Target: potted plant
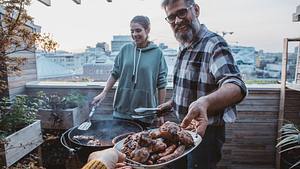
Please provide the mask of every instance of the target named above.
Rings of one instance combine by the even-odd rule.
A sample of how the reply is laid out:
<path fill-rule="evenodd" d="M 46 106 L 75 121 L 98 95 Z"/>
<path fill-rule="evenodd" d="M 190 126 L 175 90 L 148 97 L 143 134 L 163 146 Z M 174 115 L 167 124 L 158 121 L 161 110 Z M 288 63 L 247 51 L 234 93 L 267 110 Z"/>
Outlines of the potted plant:
<path fill-rule="evenodd" d="M 35 99 L 33 99 L 25 95 L 21 95 L 23 96 L 18 96 L 12 101 L 6 98 L 2 98 L 0 102 L 0 109 L 1 113 L 0 120 L 0 166 L 10 166 L 24 156 L 43 143 L 40 120 L 36 120 L 36 114 L 38 110 L 38 105 Z"/>
<path fill-rule="evenodd" d="M 282 159 L 284 167 L 284 168 L 288 168 L 292 169 L 300 168 L 300 133 L 299 126 L 289 122 L 289 123 L 284 124 L 281 128 L 279 132 L 281 132 L 282 136 L 278 139 L 279 141 L 276 147 L 280 149 L 280 153 L 282 154 Z"/>
<path fill-rule="evenodd" d="M 80 107 L 81 109 L 84 103 L 85 97 L 77 92 L 71 92 L 71 94 L 65 95 L 60 95 L 56 93 L 52 94 L 47 94 L 41 91 L 37 93 L 37 97 L 39 100 L 39 106 L 38 117 L 41 121 L 42 125 L 42 128 L 49 129 L 68 129 L 74 126 L 78 125 L 83 122 L 83 121 L 80 115 Z"/>

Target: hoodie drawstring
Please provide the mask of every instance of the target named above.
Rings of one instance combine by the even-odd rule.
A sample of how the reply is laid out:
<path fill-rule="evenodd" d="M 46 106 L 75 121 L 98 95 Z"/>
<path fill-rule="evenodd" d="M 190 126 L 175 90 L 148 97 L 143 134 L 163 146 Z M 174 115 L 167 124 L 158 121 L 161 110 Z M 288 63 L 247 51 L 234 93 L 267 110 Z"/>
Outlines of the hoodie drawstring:
<path fill-rule="evenodd" d="M 141 55 L 141 49 L 139 49 L 139 53 L 137 63 L 137 65 L 135 61 L 136 61 L 136 51 L 137 49 L 135 45 L 134 52 L 134 58 L 132 59 L 134 59 L 133 74 L 133 79 L 132 79 L 134 83 L 134 88 L 137 82 L 138 67 L 139 67 Z"/>
<path fill-rule="evenodd" d="M 137 79 L 138 75 L 137 77 L 138 71 L 139 69 L 138 68 L 140 63 L 141 55 L 141 49 L 139 49 L 138 61 L 137 64 L 136 68 L 136 72 L 135 75 L 136 73 L 135 80 L 135 85 L 137 83 Z"/>
<path fill-rule="evenodd" d="M 135 79 L 135 66 L 136 66 L 135 62 L 136 58 L 135 60 L 136 56 L 136 45 L 134 48 L 133 63 L 134 61 L 133 68 L 132 80 L 134 83 Z"/>

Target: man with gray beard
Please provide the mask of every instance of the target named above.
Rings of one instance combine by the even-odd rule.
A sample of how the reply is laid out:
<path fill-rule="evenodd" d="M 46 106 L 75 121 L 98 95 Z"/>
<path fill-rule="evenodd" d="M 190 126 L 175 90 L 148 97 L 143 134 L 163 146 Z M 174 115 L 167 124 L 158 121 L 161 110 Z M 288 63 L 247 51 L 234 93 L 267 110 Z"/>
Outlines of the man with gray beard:
<path fill-rule="evenodd" d="M 185 169 L 215 169 L 217 164 L 221 159 L 221 153 L 223 144 L 225 140 L 225 123 L 230 123 L 236 121 L 236 104 L 240 102 L 247 94 L 247 90 L 245 84 L 242 79 L 238 68 L 235 64 L 234 60 L 228 45 L 222 37 L 208 30 L 204 24 L 200 24 L 198 18 L 200 14 L 200 7 L 192 0 L 163 0 L 162 7 L 165 11 L 167 17 L 165 19 L 170 25 L 178 42 L 180 43 L 180 48 L 174 69 L 173 94 L 172 99 L 165 103 L 158 106 L 162 112 L 173 107 L 176 115 L 181 122 L 181 126 L 185 128 L 192 122 L 198 124 L 197 131 L 203 138 L 202 142 L 193 152 L 188 155 L 187 160 L 178 161 L 172 168 Z"/>

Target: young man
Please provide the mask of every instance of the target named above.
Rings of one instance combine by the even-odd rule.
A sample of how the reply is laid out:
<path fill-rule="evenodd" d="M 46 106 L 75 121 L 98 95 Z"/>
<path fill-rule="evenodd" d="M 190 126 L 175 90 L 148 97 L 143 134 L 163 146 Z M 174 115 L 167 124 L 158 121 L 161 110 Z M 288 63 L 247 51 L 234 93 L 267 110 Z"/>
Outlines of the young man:
<path fill-rule="evenodd" d="M 234 122 L 236 118 L 236 109 L 235 105 L 239 102 L 246 96 L 247 92 L 246 86 L 242 80 L 238 69 L 234 62 L 231 52 L 227 44 L 223 38 L 207 29 L 198 19 L 200 12 L 200 7 L 192 0 L 163 0 L 162 5 L 167 17 L 165 18 L 172 28 L 175 37 L 180 44 L 180 48 L 174 70 L 174 88 L 172 100 L 158 106 L 162 110 L 169 108 L 173 106 L 178 119 L 183 120 L 181 126 L 186 127 L 194 119 L 200 123 L 197 129 L 198 133 L 203 136 L 203 142 L 187 157 L 187 165 L 176 164 L 174 168 L 205 169 L 211 169 L 216 168 L 216 164 L 220 161 L 222 146 L 225 140 L 225 123 L 230 122 Z"/>

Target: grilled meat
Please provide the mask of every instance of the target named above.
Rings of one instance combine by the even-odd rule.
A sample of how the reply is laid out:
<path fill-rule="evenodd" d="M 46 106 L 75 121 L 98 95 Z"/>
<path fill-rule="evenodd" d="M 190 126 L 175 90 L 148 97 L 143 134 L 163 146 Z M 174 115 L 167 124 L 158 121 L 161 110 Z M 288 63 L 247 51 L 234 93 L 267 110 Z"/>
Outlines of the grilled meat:
<path fill-rule="evenodd" d="M 152 153 L 160 152 L 165 150 L 167 147 L 167 146 L 163 141 L 163 139 L 159 138 L 160 139 L 153 140 L 153 144 L 148 147 L 149 151 Z"/>
<path fill-rule="evenodd" d="M 152 154 L 149 159 L 153 162 L 155 163 L 160 157 L 158 154 Z"/>
<path fill-rule="evenodd" d="M 166 156 L 162 157 L 159 159 L 157 161 L 158 165 L 160 163 L 163 163 L 171 160 L 178 157 L 184 153 L 185 147 L 184 145 L 180 145 L 174 152 Z"/>
<path fill-rule="evenodd" d="M 191 135 L 180 127 L 179 125 L 173 122 L 166 122 L 158 130 L 150 131 L 152 132 L 146 131 L 142 132 L 133 134 L 128 136 L 125 140 L 122 147 L 121 151 L 126 154 L 127 158 L 129 158 L 137 162 L 150 165 L 159 163 L 163 163 L 173 159 L 183 154 L 185 150 L 185 148 L 194 145 L 194 141 Z"/>
<path fill-rule="evenodd" d="M 194 145 L 194 141 L 192 136 L 187 132 L 183 130 L 177 133 L 178 137 L 178 140 L 184 145 L 188 147 L 192 145 Z"/>
<path fill-rule="evenodd" d="M 163 157 L 168 155 L 174 152 L 177 147 L 176 144 L 173 144 L 171 145 L 164 150 L 166 151 L 162 151 L 164 152 L 157 154 L 160 156 L 158 157 Z"/>
<path fill-rule="evenodd" d="M 95 140 L 89 140 L 87 143 L 88 146 L 100 146 L 101 145 L 101 141 L 97 139 L 93 139 Z"/>
<path fill-rule="evenodd" d="M 130 156 L 132 160 L 137 161 L 135 162 L 143 163 L 147 162 L 147 161 L 150 156 L 149 150 L 145 147 L 141 147 L 143 148 L 138 148 L 131 152 Z"/>
<path fill-rule="evenodd" d="M 161 137 L 169 140 L 177 140 L 177 134 L 180 130 L 181 132 L 181 127 L 177 124 L 173 122 L 168 121 L 166 122 L 159 128 L 160 134 Z"/>
<path fill-rule="evenodd" d="M 74 140 L 76 140 L 86 142 L 87 145 L 90 146 L 99 146 L 101 145 L 101 141 L 98 139 L 97 139 L 93 136 L 77 135 L 76 135 L 71 138 Z"/>
<path fill-rule="evenodd" d="M 153 140 L 154 139 L 162 137 L 161 134 L 160 130 L 155 130 L 150 132 L 150 136 Z"/>
<path fill-rule="evenodd" d="M 74 140 L 93 140 L 96 138 L 94 136 L 90 136 L 80 135 L 76 135 L 71 138 Z"/>
<path fill-rule="evenodd" d="M 121 150 L 125 155 L 126 153 L 126 156 L 130 156 L 130 155 L 132 152 L 133 151 L 139 146 L 138 143 L 139 139 L 137 138 L 139 138 L 139 134 L 137 134 L 139 133 L 127 136 L 127 138 L 125 140 L 123 145 L 124 145 Z"/>
<path fill-rule="evenodd" d="M 140 134 L 140 138 L 138 143 L 140 144 L 138 145 L 142 145 L 146 147 L 150 146 L 154 144 L 155 144 L 155 142 L 150 136 L 149 132 L 141 132 Z"/>

